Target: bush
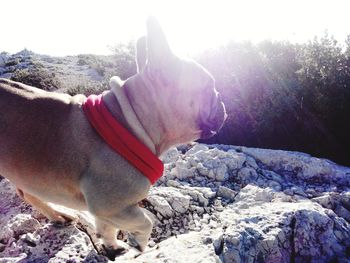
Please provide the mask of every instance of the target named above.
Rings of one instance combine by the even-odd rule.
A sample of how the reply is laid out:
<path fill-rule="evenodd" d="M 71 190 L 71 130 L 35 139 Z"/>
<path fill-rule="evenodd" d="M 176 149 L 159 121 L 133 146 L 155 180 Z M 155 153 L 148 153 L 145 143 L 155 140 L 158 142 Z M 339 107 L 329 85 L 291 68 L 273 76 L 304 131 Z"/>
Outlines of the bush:
<path fill-rule="evenodd" d="M 122 44 L 116 45 L 113 49 L 114 55 L 110 56 L 83 55 L 79 55 L 77 64 L 81 66 L 86 65 L 90 68 L 96 71 L 104 80 L 104 82 L 108 82 L 111 77 L 116 75 L 124 79 L 128 78 L 136 73 L 136 64 L 134 60 L 135 51 L 133 41 L 128 44 Z"/>
<path fill-rule="evenodd" d="M 106 85 L 102 84 L 90 83 L 88 84 L 79 84 L 75 86 L 71 87 L 66 90 L 66 93 L 73 96 L 79 94 L 83 94 L 87 96 L 93 94 L 99 94 L 106 90 Z"/>
<path fill-rule="evenodd" d="M 57 90 L 61 86 L 59 81 L 56 77 L 55 73 L 49 71 L 43 68 L 39 67 L 30 67 L 32 68 L 20 69 L 16 70 L 11 77 L 11 80 L 21 82 L 25 84 L 39 88 L 44 90 L 51 91 Z"/>
<path fill-rule="evenodd" d="M 204 142 L 211 143 L 221 143 L 257 147 L 304 151 L 320 157 L 330 158 L 340 163 L 350 165 L 350 124 L 349 120 L 350 106 L 350 35 L 345 50 L 330 35 L 326 34 L 321 38 L 314 40 L 306 44 L 293 44 L 286 42 L 276 42 L 266 41 L 256 45 L 249 43 L 236 43 L 232 42 L 220 48 L 203 53 L 197 59 L 215 76 L 217 88 L 221 94 L 226 105 L 229 117 L 225 125 L 218 135 Z"/>
<path fill-rule="evenodd" d="M 19 58 L 15 58 L 15 59 L 8 60 L 5 64 L 6 67 L 15 66 L 19 64 L 20 63 L 20 59 Z"/>

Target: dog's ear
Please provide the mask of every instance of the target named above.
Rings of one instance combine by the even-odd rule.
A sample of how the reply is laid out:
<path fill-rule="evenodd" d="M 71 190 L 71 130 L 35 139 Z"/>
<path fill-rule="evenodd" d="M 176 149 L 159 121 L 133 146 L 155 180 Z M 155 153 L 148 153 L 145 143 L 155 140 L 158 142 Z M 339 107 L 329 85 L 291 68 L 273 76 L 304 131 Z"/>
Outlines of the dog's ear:
<path fill-rule="evenodd" d="M 136 54 L 137 72 L 139 73 L 142 71 L 146 64 L 147 56 L 147 48 L 146 37 L 144 36 L 140 38 L 139 38 L 136 44 Z"/>
<path fill-rule="evenodd" d="M 167 65 L 169 60 L 173 55 L 171 51 L 165 35 L 159 23 L 155 17 L 149 17 L 147 21 L 147 61 L 151 68 L 160 69 Z"/>

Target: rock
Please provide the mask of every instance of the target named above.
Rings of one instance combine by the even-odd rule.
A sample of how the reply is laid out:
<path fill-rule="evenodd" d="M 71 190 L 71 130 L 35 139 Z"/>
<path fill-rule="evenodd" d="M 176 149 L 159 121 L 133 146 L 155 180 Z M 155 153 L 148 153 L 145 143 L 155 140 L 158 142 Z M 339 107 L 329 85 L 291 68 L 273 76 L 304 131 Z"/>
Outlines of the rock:
<path fill-rule="evenodd" d="M 161 157 L 161 159 L 165 164 L 170 163 L 176 162 L 176 161 L 179 157 L 179 153 L 177 149 L 175 147 L 170 149 Z"/>
<path fill-rule="evenodd" d="M 199 143 L 195 144 L 190 150 L 188 150 L 186 154 L 189 155 L 193 155 L 201 151 L 203 151 L 204 152 L 209 150 L 209 149 L 206 145 L 202 144 L 197 144 Z"/>
<path fill-rule="evenodd" d="M 231 201 L 233 201 L 235 197 L 237 194 L 237 192 L 233 191 L 234 190 L 228 188 L 224 186 L 219 186 L 219 188 L 217 192 L 217 195 L 221 197 L 225 198 Z"/>
<path fill-rule="evenodd" d="M 23 235 L 21 236 L 23 237 L 21 237 L 25 243 L 27 243 L 29 246 L 34 247 L 38 244 L 40 239 L 40 235 L 35 235 L 31 233 L 27 233 Z"/>
<path fill-rule="evenodd" d="M 230 149 L 227 153 L 229 154 L 225 156 L 225 160 L 227 163 L 227 165 L 230 170 L 234 170 L 241 169 L 247 158 L 247 156 L 241 153 L 231 150 Z"/>
<path fill-rule="evenodd" d="M 215 192 L 212 191 L 211 188 L 205 187 L 185 187 L 181 189 L 181 191 L 182 193 L 191 197 L 194 201 L 198 202 L 201 206 L 206 207 L 209 203 L 209 199 L 213 199 L 211 198 L 215 197 Z"/>
<path fill-rule="evenodd" d="M 251 167 L 256 170 L 257 169 L 259 168 L 258 164 L 256 163 L 255 159 L 249 156 L 246 158 L 247 166 Z"/>
<path fill-rule="evenodd" d="M 182 193 L 175 188 L 169 187 L 157 187 L 159 188 L 155 188 L 151 189 L 149 197 L 150 198 L 157 196 L 161 197 L 166 200 L 174 211 L 180 213 L 184 213 L 189 209 L 190 201 L 191 197 L 183 195 Z"/>
<path fill-rule="evenodd" d="M 36 230 L 40 227 L 40 223 L 29 214 L 20 214 L 16 215 L 11 219 L 9 221 L 5 226 L 0 229 L 0 240 L 2 243 L 6 243 L 12 236 L 16 238 L 23 234 L 28 233 L 34 232 Z"/>
<path fill-rule="evenodd" d="M 295 180 L 303 180 L 304 182 L 313 183 L 321 182 L 331 184 L 349 186 L 350 184 L 349 168 L 339 166 L 329 160 L 316 158 L 304 153 L 283 151 L 279 150 L 274 150 L 260 149 L 241 147 L 242 152 L 251 156 L 255 159 L 266 165 L 275 171 L 284 175 L 287 180 L 295 182 Z"/>
<path fill-rule="evenodd" d="M 150 246 L 148 247 L 153 247 L 157 244 L 152 240 L 151 240 L 148 245 Z"/>
<path fill-rule="evenodd" d="M 166 199 L 160 196 L 155 195 L 151 195 L 148 197 L 148 201 L 153 205 L 154 209 L 162 215 L 162 216 L 167 217 L 167 218 L 172 216 L 173 214 L 173 210 L 171 206 L 169 204 Z"/>
<path fill-rule="evenodd" d="M 274 190 L 277 191 L 277 192 L 282 190 L 282 186 L 278 183 L 279 182 L 273 181 L 272 180 L 268 182 L 268 187 L 269 187 Z"/>
<path fill-rule="evenodd" d="M 284 178 L 279 174 L 273 171 L 269 170 L 262 169 L 261 171 L 262 175 L 263 176 L 265 180 L 269 181 L 273 181 L 278 183 L 282 183 L 285 182 L 285 178 Z"/>
<path fill-rule="evenodd" d="M 174 177 L 178 179 L 183 180 L 189 179 L 195 177 L 196 168 L 195 167 L 191 167 L 189 163 L 183 160 L 180 160 L 176 162 L 176 165 L 174 169 L 172 169 L 171 174 L 175 176 Z"/>
<path fill-rule="evenodd" d="M 172 237 L 162 242 L 158 245 L 156 249 L 149 250 L 142 254 L 136 258 L 131 258 L 126 255 L 118 257 L 118 261 L 123 262 L 138 262 L 153 262 L 157 263 L 168 262 L 192 262 L 195 257 L 197 262 L 216 263 L 220 262 L 219 257 L 215 254 L 214 247 L 210 244 L 204 244 L 203 240 L 197 232 L 181 234 L 176 237 Z"/>
<path fill-rule="evenodd" d="M 269 188 L 261 188 L 257 186 L 253 185 L 248 185 L 241 189 L 241 190 L 236 197 L 236 201 L 239 202 L 243 202 L 243 200 L 245 204 L 249 205 L 250 203 L 255 204 L 258 202 L 265 203 L 269 203 L 273 199 L 275 194 L 273 190 Z"/>
<path fill-rule="evenodd" d="M 177 182 L 179 181 L 171 180 L 167 180 L 166 185 L 167 183 L 167 186 L 171 187 L 180 188 L 182 186 L 181 183 Z"/>
<path fill-rule="evenodd" d="M 215 172 L 215 177 L 216 181 L 224 181 L 228 179 L 228 169 L 226 165 L 224 164 L 220 165 L 218 165 L 220 166 L 216 168 L 214 174 Z"/>
<path fill-rule="evenodd" d="M 181 194 L 172 198 L 171 205 L 175 211 L 179 212 L 180 213 L 184 213 L 188 210 L 190 202 L 190 198 L 182 195 Z"/>
<path fill-rule="evenodd" d="M 232 210 L 237 204 L 232 204 L 223 211 L 220 215 L 220 219 L 229 226 L 224 237 L 222 253 L 221 254 L 225 262 L 245 262 L 259 258 L 263 262 L 285 262 L 284 259 L 286 252 L 289 256 L 292 250 L 296 262 L 301 262 L 309 256 L 320 259 L 316 262 L 328 262 L 335 254 L 344 259 L 345 246 L 339 244 L 350 243 L 345 237 L 335 238 L 335 230 L 331 222 L 335 220 L 342 224 L 349 225 L 333 214 L 332 217 L 325 213 L 322 208 L 310 201 L 304 201 L 301 203 L 289 203 L 277 201 L 271 206 L 267 204 L 260 205 L 255 203 L 254 200 L 262 198 L 253 197 L 257 194 L 262 193 L 251 187 L 247 189 L 247 195 L 243 196 L 240 202 L 245 201 L 248 205 L 250 209 L 240 210 L 239 214 Z M 347 230 L 345 236 L 350 234 L 349 230 Z M 248 192 L 254 196 L 248 197 Z"/>
<path fill-rule="evenodd" d="M 1 257 L 0 259 L 0 263 L 13 263 L 22 262 L 26 259 L 28 255 L 24 253 L 21 253 L 21 254 L 17 256 Z"/>
<path fill-rule="evenodd" d="M 258 175 L 255 169 L 248 167 L 244 167 L 238 171 L 237 176 L 237 177 L 241 182 L 244 185 L 255 182 L 257 180 L 258 176 Z"/>
<path fill-rule="evenodd" d="M 256 149 L 223 145 L 205 145 L 196 143 L 172 149 L 162 158 L 166 162 L 164 175 L 160 181 L 150 189 L 148 200 L 144 205 L 154 224 L 151 238 L 145 252 L 141 254 L 133 249 L 118 257 L 118 262 L 296 262 L 349 262 L 350 232 L 350 168 L 339 166 L 329 161 L 315 158 L 301 153 Z M 78 224 L 57 228 L 38 216 L 37 212 L 26 205 L 15 195 L 15 189 L 7 180 L 0 177 L 0 262 L 108 262 L 106 258 L 95 251 L 90 240 L 96 241 L 93 219 L 87 212 L 78 213 Z"/>

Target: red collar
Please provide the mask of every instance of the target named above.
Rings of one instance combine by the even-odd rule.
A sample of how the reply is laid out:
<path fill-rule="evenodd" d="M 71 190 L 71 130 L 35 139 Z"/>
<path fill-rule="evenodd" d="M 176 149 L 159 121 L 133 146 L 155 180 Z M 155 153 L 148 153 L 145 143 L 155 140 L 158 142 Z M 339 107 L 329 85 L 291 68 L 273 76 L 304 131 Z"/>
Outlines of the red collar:
<path fill-rule="evenodd" d="M 101 95 L 90 95 L 83 104 L 83 109 L 90 123 L 97 132 L 112 149 L 118 153 L 147 177 L 152 185 L 163 175 L 164 166 L 160 159 L 156 156 L 142 143 L 117 121 L 113 116 L 106 106 Z"/>

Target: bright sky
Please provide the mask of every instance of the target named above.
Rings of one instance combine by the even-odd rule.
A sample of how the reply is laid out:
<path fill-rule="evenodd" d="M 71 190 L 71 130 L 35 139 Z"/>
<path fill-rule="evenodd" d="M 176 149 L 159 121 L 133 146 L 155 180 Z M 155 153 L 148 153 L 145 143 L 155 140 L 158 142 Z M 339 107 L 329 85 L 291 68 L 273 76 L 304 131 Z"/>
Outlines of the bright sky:
<path fill-rule="evenodd" d="M 212 1 L 200 0 L 178 0 L 174 1 L 158 0 L 126 0 L 122 1 L 116 0 L 6 0 L 0 2 L 0 50 L 14 53 L 26 48 L 38 53 L 61 56 L 85 53 L 104 54 L 110 54 L 110 46 L 136 38 L 145 32 L 145 20 L 149 14 L 155 15 L 159 20 L 168 37 L 170 43 L 174 50 L 181 54 L 189 54 L 196 51 L 222 44 L 231 39 L 239 41 L 249 39 L 255 42 L 263 39 L 286 40 L 301 42 L 311 39 L 316 35 L 322 35 L 326 29 L 342 43 L 350 32 L 350 0 L 344 0 L 233 0 L 229 1 L 221 0 Z"/>

